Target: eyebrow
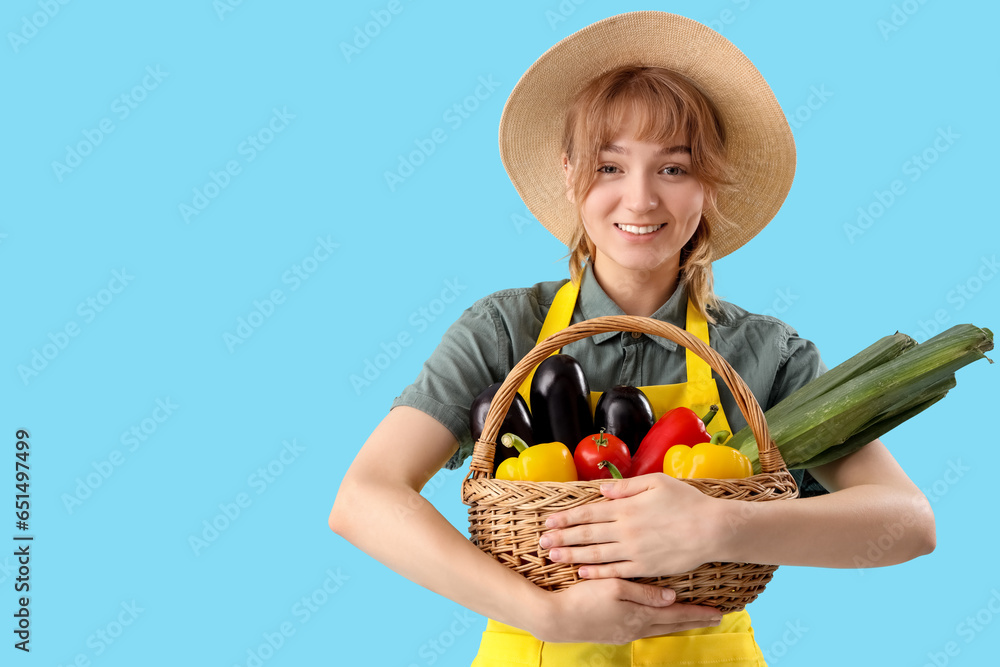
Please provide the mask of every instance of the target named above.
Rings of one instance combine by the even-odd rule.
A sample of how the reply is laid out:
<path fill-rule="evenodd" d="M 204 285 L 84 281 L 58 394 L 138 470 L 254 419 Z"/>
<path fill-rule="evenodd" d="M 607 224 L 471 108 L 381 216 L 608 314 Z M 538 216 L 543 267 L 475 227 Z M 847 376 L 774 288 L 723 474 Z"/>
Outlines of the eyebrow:
<path fill-rule="evenodd" d="M 674 145 L 676 146 L 664 147 L 657 153 L 662 155 L 678 153 L 691 153 L 690 147 L 686 145 Z M 615 144 L 610 144 L 605 146 L 601 150 L 603 153 L 605 151 L 620 154 L 629 154 L 629 151 L 625 148 Z"/>

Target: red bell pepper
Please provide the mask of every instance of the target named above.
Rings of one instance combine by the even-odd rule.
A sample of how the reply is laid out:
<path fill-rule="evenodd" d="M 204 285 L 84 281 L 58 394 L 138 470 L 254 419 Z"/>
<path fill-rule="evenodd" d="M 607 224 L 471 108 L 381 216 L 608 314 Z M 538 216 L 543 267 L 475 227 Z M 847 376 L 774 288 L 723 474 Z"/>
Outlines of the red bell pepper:
<path fill-rule="evenodd" d="M 643 439 L 632 461 L 631 477 L 657 472 L 663 472 L 663 463 L 665 454 L 670 447 L 680 444 L 690 446 L 710 441 L 711 437 L 705 429 L 720 408 L 713 404 L 704 418 L 700 418 L 697 414 L 687 407 L 677 407 L 664 414 L 654 425 Z"/>

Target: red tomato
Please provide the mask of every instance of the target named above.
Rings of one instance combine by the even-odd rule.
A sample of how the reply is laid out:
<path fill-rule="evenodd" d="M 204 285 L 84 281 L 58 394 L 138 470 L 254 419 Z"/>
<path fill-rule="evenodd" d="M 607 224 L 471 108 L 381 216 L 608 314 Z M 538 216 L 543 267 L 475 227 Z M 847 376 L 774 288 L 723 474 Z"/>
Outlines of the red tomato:
<path fill-rule="evenodd" d="M 602 429 L 600 433 L 595 434 L 585 437 L 577 446 L 574 453 L 574 459 L 579 479 L 586 481 L 602 479 L 611 479 L 612 475 L 608 467 L 599 468 L 600 461 L 609 461 L 616 466 L 624 478 L 630 477 L 631 468 L 631 456 L 627 445 L 615 435 L 607 433 Z"/>

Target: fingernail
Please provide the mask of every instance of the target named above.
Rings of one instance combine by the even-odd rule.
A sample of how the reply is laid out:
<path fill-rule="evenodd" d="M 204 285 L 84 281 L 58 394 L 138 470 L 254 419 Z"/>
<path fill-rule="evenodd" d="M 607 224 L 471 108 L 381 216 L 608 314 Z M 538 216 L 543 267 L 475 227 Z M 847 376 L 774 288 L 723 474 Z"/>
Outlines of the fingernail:
<path fill-rule="evenodd" d="M 545 525 L 547 528 L 551 528 L 555 527 L 556 523 L 554 519 L 555 518 L 550 517 L 546 519 Z"/>
<path fill-rule="evenodd" d="M 580 568 L 578 572 L 580 577 L 582 578 L 586 578 L 588 576 L 588 572 L 587 568 Z"/>
<path fill-rule="evenodd" d="M 556 559 L 557 561 L 560 556 L 560 551 L 557 549 L 555 549 L 549 552 L 549 559 L 555 561 Z"/>
<path fill-rule="evenodd" d="M 539 545 L 543 548 L 547 548 L 551 546 L 552 542 L 551 538 L 548 536 L 542 536 L 539 540 Z"/>
<path fill-rule="evenodd" d="M 662 598 L 666 601 L 672 601 L 676 598 L 676 593 L 672 589 L 666 588 L 661 591 Z"/>

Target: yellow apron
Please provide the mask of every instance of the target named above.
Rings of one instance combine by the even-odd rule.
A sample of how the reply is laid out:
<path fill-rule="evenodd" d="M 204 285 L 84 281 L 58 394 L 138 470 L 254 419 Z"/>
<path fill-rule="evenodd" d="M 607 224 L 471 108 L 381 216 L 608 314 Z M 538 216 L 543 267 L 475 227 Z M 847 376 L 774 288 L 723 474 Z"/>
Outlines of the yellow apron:
<path fill-rule="evenodd" d="M 524 630 L 489 619 L 473 667 L 573 667 L 595 664 L 611 667 L 638 665 L 649 667 L 673 665 L 744 667 L 766 667 L 763 655 L 755 640 L 748 613 L 744 610 L 724 615 L 720 625 L 642 639 L 623 645 L 584 643 L 548 643 L 540 641 Z M 640 387 L 652 404 L 657 419 L 668 410 L 683 404 L 703 416 L 713 403 L 721 408 L 707 429 L 711 433 L 720 430 L 731 430 L 722 409 L 717 385 L 709 364 L 686 349 L 687 383 Z M 568 281 L 558 292 L 542 326 L 539 341 L 570 325 L 580 287 Z M 707 321 L 689 300 L 686 317 L 686 330 L 707 344 L 709 340 Z M 533 371 L 518 390 L 526 400 Z M 591 392 L 591 408 L 595 406 L 601 393 Z"/>

